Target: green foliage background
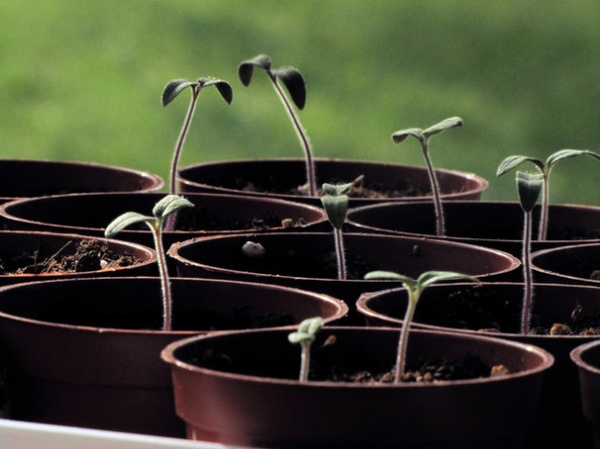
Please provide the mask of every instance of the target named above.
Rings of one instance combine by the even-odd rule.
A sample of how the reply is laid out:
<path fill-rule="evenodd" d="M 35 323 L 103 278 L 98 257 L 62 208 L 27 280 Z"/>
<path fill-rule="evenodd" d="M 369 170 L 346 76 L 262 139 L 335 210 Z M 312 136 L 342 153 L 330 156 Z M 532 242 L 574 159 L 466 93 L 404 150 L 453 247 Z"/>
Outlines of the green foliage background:
<path fill-rule="evenodd" d="M 302 70 L 308 84 L 307 106 L 300 115 L 314 145 L 317 156 L 388 161 L 424 165 L 417 142 L 394 145 L 389 136 L 399 128 L 426 127 L 454 114 L 463 117 L 465 126 L 433 139 L 431 151 L 435 166 L 478 173 L 492 182 L 484 199 L 517 200 L 513 174 L 495 179 L 497 163 L 512 153 L 544 157 L 561 148 L 585 148 L 600 151 L 599 103 L 600 97 L 600 2 L 593 0 L 485 0 L 362 1 L 358 0 L 237 0 L 5 0 L 0 3 L 0 157 L 82 160 L 134 167 L 167 176 L 172 151 L 188 102 L 184 95 L 163 110 L 159 95 L 169 79 L 212 76 L 228 80 L 234 87 L 234 103 L 228 107 L 213 89 L 203 92 L 182 159 L 183 164 L 219 159 L 302 156 L 300 146 L 266 77 L 258 75 L 247 89 L 237 80 L 237 63 L 262 52 L 272 56 L 275 66 L 292 65 Z M 600 204 L 597 186 L 600 164 L 592 158 L 564 161 L 553 171 L 552 201 Z"/>

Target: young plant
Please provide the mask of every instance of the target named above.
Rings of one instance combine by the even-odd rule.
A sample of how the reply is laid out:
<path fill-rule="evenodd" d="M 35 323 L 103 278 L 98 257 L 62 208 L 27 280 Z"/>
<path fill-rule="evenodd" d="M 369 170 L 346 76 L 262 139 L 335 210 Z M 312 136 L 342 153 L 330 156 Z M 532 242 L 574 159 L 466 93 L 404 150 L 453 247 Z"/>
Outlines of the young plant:
<path fill-rule="evenodd" d="M 310 348 L 315 339 L 318 332 L 324 325 L 324 320 L 320 317 L 314 317 L 305 320 L 300 323 L 296 331 L 289 334 L 288 337 L 289 342 L 293 344 L 301 344 L 301 363 L 299 379 L 300 382 L 308 382 L 310 363 Z"/>
<path fill-rule="evenodd" d="M 328 219 L 333 226 L 334 234 L 336 257 L 338 268 L 338 279 L 342 280 L 346 280 L 346 264 L 344 247 L 342 230 L 346 217 L 348 208 L 349 198 L 347 194 L 353 185 L 353 183 L 340 185 L 336 185 L 325 183 L 323 186 L 324 195 L 320 198 L 326 212 Z"/>
<path fill-rule="evenodd" d="M 404 374 L 406 361 L 406 352 L 410 325 L 411 325 L 417 305 L 424 290 L 429 286 L 437 282 L 448 280 L 456 280 L 460 279 L 475 282 L 479 281 L 474 277 L 454 272 L 438 271 L 430 271 L 422 273 L 417 279 L 387 271 L 375 271 L 365 274 L 365 279 L 369 280 L 373 279 L 396 280 L 400 280 L 408 293 L 408 302 L 399 339 L 396 362 L 395 377 L 395 383 L 401 382 Z"/>
<path fill-rule="evenodd" d="M 135 212 L 126 212 L 115 219 L 106 227 L 104 235 L 108 238 L 114 236 L 127 227 L 139 223 L 144 223 L 150 228 L 153 237 L 158 259 L 159 272 L 161 283 L 163 306 L 163 330 L 171 330 L 172 303 L 170 287 L 168 276 L 166 256 L 164 251 L 162 239 L 162 229 L 165 218 L 179 210 L 185 207 L 193 207 L 193 203 L 182 197 L 175 195 L 167 195 L 156 203 L 152 211 L 153 216 L 148 216 Z"/>
<path fill-rule="evenodd" d="M 564 149 L 551 154 L 545 161 L 532 157 L 520 155 L 513 155 L 506 158 L 501 162 L 497 169 L 496 175 L 499 177 L 515 168 L 522 163 L 526 161 L 532 162 L 539 171 L 542 177 L 542 202 L 539 225 L 538 236 L 538 240 L 546 240 L 547 236 L 549 208 L 549 181 L 550 173 L 555 164 L 564 159 L 585 155 L 600 159 L 600 154 L 587 150 Z"/>
<path fill-rule="evenodd" d="M 457 117 L 452 117 L 445 120 L 424 130 L 417 128 L 412 128 L 398 131 L 392 134 L 392 138 L 395 143 L 401 143 L 410 136 L 415 137 L 420 143 L 427 166 L 431 187 L 434 203 L 436 219 L 436 231 L 438 236 L 445 236 L 445 220 L 442 206 L 441 193 L 439 185 L 429 152 L 429 142 L 431 137 L 452 128 L 462 126 L 463 122 L 461 118 Z"/>
<path fill-rule="evenodd" d="M 543 176 L 540 172 L 534 174 L 517 171 L 516 178 L 520 204 L 524 214 L 523 246 L 522 251 L 524 278 L 525 285 L 521 323 L 521 331 L 524 335 L 528 335 L 530 328 L 532 303 L 533 301 L 533 285 L 531 261 L 531 245 L 532 211 L 538 199 L 540 193 L 543 187 Z"/>
<path fill-rule="evenodd" d="M 276 69 L 272 68 L 272 61 L 269 56 L 262 54 L 251 59 L 243 61 L 238 67 L 238 74 L 241 81 L 244 86 L 248 86 L 253 78 L 254 67 L 260 67 L 266 72 L 293 125 L 304 151 L 306 164 L 306 173 L 308 192 L 308 196 L 317 196 L 317 191 L 315 169 L 313 154 L 310 143 L 306 133 L 301 124 L 299 118 L 291 104 L 290 100 L 278 81 L 282 81 L 289 93 L 291 99 L 298 109 L 303 110 L 306 99 L 306 90 L 304 78 L 300 72 L 295 68 L 288 66 L 281 67 Z"/>
<path fill-rule="evenodd" d="M 215 86 L 222 97 L 229 105 L 232 101 L 233 97 L 233 92 L 229 83 L 222 80 L 211 78 L 200 78 L 196 81 L 192 81 L 184 79 L 171 80 L 165 87 L 162 94 L 162 105 L 165 107 L 170 103 L 184 90 L 189 86 L 191 89 L 191 99 L 185 119 L 177 141 L 172 162 L 170 174 L 170 182 L 169 193 L 173 195 L 177 194 L 176 187 L 176 173 L 183 146 L 196 108 L 198 96 L 203 88 L 209 86 Z"/>

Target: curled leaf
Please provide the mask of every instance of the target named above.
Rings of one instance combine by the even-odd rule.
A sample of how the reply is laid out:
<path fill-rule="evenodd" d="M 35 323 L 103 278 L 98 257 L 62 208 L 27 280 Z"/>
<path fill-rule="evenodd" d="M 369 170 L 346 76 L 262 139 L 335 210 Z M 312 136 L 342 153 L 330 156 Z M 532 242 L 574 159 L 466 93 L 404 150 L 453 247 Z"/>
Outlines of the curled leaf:
<path fill-rule="evenodd" d="M 105 237 L 109 238 L 114 236 L 129 226 L 140 223 L 151 223 L 154 221 L 154 217 L 148 216 L 135 212 L 126 212 L 113 220 L 106 228 L 104 233 Z"/>
<path fill-rule="evenodd" d="M 410 136 L 414 137 L 421 142 L 423 142 L 425 138 L 423 134 L 423 130 L 419 128 L 410 128 L 403 130 L 397 131 L 392 134 L 392 140 L 396 143 L 400 143 L 406 140 Z"/>
<path fill-rule="evenodd" d="M 178 94 L 186 88 L 190 86 L 195 86 L 199 83 L 195 81 L 191 81 L 184 79 L 175 79 L 177 80 L 172 80 L 166 85 L 164 89 L 161 97 L 162 105 L 165 107 L 176 98 Z"/>
<path fill-rule="evenodd" d="M 548 170 L 555 164 L 560 160 L 573 157 L 584 155 L 590 156 L 600 160 L 600 156 L 598 153 L 588 150 L 563 149 L 558 151 L 554 153 L 549 156 L 546 162 L 547 167 Z"/>
<path fill-rule="evenodd" d="M 540 173 L 530 173 L 518 171 L 516 174 L 516 178 L 519 197 L 522 208 L 526 212 L 530 212 L 534 207 L 536 203 L 543 186 L 543 175 Z"/>
<path fill-rule="evenodd" d="M 178 195 L 167 195 L 157 202 L 153 208 L 152 212 L 155 217 L 161 220 L 167 216 L 185 207 L 192 207 L 195 205 L 185 198 Z"/>
<path fill-rule="evenodd" d="M 282 81 L 286 87 L 295 105 L 301 110 L 304 108 L 306 100 L 306 88 L 304 79 L 300 71 L 293 67 L 287 66 L 272 71 L 272 74 Z"/>
<path fill-rule="evenodd" d="M 223 80 L 211 78 L 201 78 L 197 81 L 204 87 L 214 85 L 217 89 L 224 100 L 229 104 L 231 104 L 233 97 L 233 90 L 230 84 Z"/>
<path fill-rule="evenodd" d="M 320 317 L 314 317 L 307 319 L 303 320 L 298 326 L 297 330 L 293 332 L 288 335 L 288 339 L 290 343 L 298 344 L 309 345 L 314 341 L 318 332 L 324 325 L 324 320 Z"/>
<path fill-rule="evenodd" d="M 545 167 L 544 162 L 536 158 L 520 155 L 513 155 L 505 158 L 500 164 L 497 169 L 496 174 L 498 177 L 510 171 L 522 163 L 526 161 L 532 162 L 538 167 L 540 171 L 543 171 Z"/>
<path fill-rule="evenodd" d="M 263 68 L 265 71 L 270 72 L 271 65 L 272 63 L 271 59 L 268 55 L 262 54 L 248 60 L 243 61 L 238 67 L 238 73 L 240 80 L 244 86 L 248 86 L 250 83 L 253 75 L 254 67 L 257 66 Z"/>
<path fill-rule="evenodd" d="M 434 135 L 455 127 L 459 127 L 463 125 L 463 120 L 459 117 L 453 117 L 446 119 L 441 122 L 430 127 L 424 130 L 423 134 L 426 139 Z"/>

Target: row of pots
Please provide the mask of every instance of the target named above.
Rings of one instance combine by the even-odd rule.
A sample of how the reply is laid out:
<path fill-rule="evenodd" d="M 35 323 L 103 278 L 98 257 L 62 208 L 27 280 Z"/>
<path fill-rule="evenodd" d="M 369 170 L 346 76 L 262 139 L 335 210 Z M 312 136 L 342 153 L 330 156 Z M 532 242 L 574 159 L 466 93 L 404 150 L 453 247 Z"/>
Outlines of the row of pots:
<path fill-rule="evenodd" d="M 85 420 L 69 424 L 89 426 L 90 409 L 100 411 L 104 403 L 123 411 L 113 415 L 145 427 L 119 429 L 182 436 L 183 426 L 173 413 L 173 393 L 167 365 L 158 363 L 158 352 L 171 365 L 178 413 L 188 424 L 189 438 L 260 447 L 398 447 L 439 447 L 441 440 L 453 442 L 459 447 L 519 447 L 535 418 L 539 396 L 543 402 L 553 373 L 565 361 L 565 354 L 531 344 L 461 332 L 428 328 L 414 332 L 410 350 L 419 355 L 463 355 L 466 349 L 490 364 L 504 363 L 512 373 L 495 379 L 445 382 L 429 385 L 351 385 L 326 382 L 299 383 L 287 374 L 297 370 L 298 359 L 285 338 L 290 328 L 265 331 L 225 332 L 201 328 L 186 320 L 179 331 L 148 331 L 154 324 L 122 325 L 133 316 L 160 316 L 157 278 L 133 278 L 29 283 L 0 289 L 0 322 L 12 322 L 15 311 L 27 303 L 25 316 L 6 327 L 0 338 L 11 343 L 2 349 L 8 361 L 23 358 L 17 370 L 8 369 L 12 402 L 8 413 L 34 420 Z M 333 277 L 322 281 L 301 271 L 270 275 L 266 259 L 273 253 L 312 252 L 334 244 L 317 199 L 302 201 L 281 195 L 297 208 L 276 217 L 273 226 L 253 216 L 252 234 L 206 237 L 223 231 L 167 234 L 173 257 L 180 250 L 206 263 L 198 275 L 191 260 L 178 260 L 180 274 L 197 278 L 175 278 L 172 282 L 182 316 L 198 321 L 199 298 L 216 296 L 221 306 L 231 298 L 235 301 L 223 314 L 246 318 L 257 312 L 247 305 L 267 296 L 296 297 L 295 303 L 308 303 L 317 296 L 336 307 L 308 309 L 293 313 L 288 327 L 311 315 L 324 315 L 333 326 L 325 326 L 336 338 L 335 351 L 368 353 L 377 359 L 388 360 L 398 333 L 390 322 L 384 329 L 335 326 L 361 323 L 353 303 L 361 293 L 378 291 L 396 285 L 389 281 L 336 281 Z M 519 281 L 517 258 L 501 251 L 466 245 L 424 237 L 399 237 L 348 233 L 345 238 L 348 254 L 358 255 L 360 270 L 385 269 L 415 276 L 429 269 L 460 271 L 491 281 Z M 87 207 L 86 217 L 96 216 L 83 228 L 98 228 L 98 233 L 78 232 L 98 236 L 107 222 L 125 210 L 137 210 L 142 204 L 149 209 L 157 201 L 157 193 L 137 194 L 57 195 L 48 212 L 61 201 L 72 209 L 63 215 L 64 224 L 73 224 L 74 211 Z M 265 382 L 254 372 L 222 372 L 198 366 L 197 356 L 207 350 L 223 350 L 227 359 L 258 360 L 265 367 L 274 366 L 283 377 Z M 229 196 L 225 190 L 218 194 L 185 194 L 199 204 L 215 198 L 219 215 L 242 210 L 241 202 Z M 341 182 L 372 174 L 343 161 L 321 161 L 317 167 L 320 174 L 343 166 L 347 170 L 338 176 Z M 283 232 L 282 218 L 289 218 L 303 230 L 301 244 L 286 248 L 283 237 L 291 232 L 268 233 L 273 229 Z M 260 240 L 267 253 L 263 260 L 241 258 L 239 248 L 247 239 Z M 125 377 L 121 368 L 138 367 L 137 376 L 143 381 L 141 390 L 129 384 L 112 383 L 110 370 Z M 462 192 L 457 183 L 447 190 L 448 200 L 477 199 L 484 186 L 473 176 L 474 190 Z M 294 172 L 304 173 L 302 162 L 278 160 L 275 171 L 298 185 Z M 171 411 L 171 418 L 144 415 L 135 399 L 155 389 L 161 391 L 142 409 Z M 182 191 L 208 191 L 204 181 L 186 182 L 183 169 L 179 178 Z M 238 273 L 227 275 L 218 267 L 228 254 L 234 256 Z M 375 202 L 371 199 L 352 199 L 348 230 L 371 225 L 351 222 L 354 206 Z M 253 173 L 244 160 L 226 164 L 226 172 Z M 58 359 L 74 373 L 67 377 L 53 371 L 49 365 Z M 127 340 L 144 347 L 139 358 L 124 353 Z M 148 232 L 132 231 L 125 238 L 149 244 Z M 92 393 L 84 393 L 81 381 L 87 378 L 100 381 Z M 49 344 L 50 329 L 60 327 L 63 334 L 55 347 Z M 103 411 L 97 425 L 112 428 L 112 414 Z M 209 167 L 199 178 L 219 177 L 216 164 Z M 64 392 L 74 393 L 79 405 L 62 402 Z M 256 210 L 264 199 L 255 197 L 244 217 Z M 191 409 L 185 399 L 200 396 L 200 408 Z M 131 197 L 131 206 L 117 206 L 116 197 Z M 452 180 L 455 172 L 440 177 L 442 188 Z M 32 200 L 31 211 L 43 210 L 42 200 Z M 269 407 L 262 396 L 243 396 L 248 389 L 254 393 L 267 394 Z M 108 351 L 114 360 L 103 363 L 99 354 Z M 381 262 L 388 254 L 396 259 L 390 266 Z M 526 444 L 535 446 L 546 438 L 535 432 L 537 440 Z M 216 394 L 225 390 L 230 400 L 217 399 Z M 179 385 L 179 379 L 192 380 L 192 387 Z M 432 394 L 437 403 L 431 405 L 423 398 Z M 180 242 L 192 236 L 202 236 L 192 243 Z M 73 313 L 66 319 L 56 312 L 66 310 Z M 464 406 L 467 390 L 476 392 Z M 120 338 L 111 344 L 106 336 L 114 334 Z M 54 410 L 55 405 L 70 416 L 66 418 Z M 161 382 L 149 379 L 160 370 Z M 152 292 L 145 293 L 142 283 L 151 285 Z M 44 393 L 48 385 L 56 388 L 55 393 Z M 476 433 L 463 434 L 462 424 Z M 309 269 L 315 258 L 303 260 Z M 502 411 L 503 403 L 512 406 L 509 412 Z M 415 405 L 398 407 L 415 398 Z M 578 338 L 556 337 L 573 343 Z M 429 184 L 423 170 L 422 186 Z M 27 356 L 31 341 L 38 342 Z M 81 282 L 87 286 L 83 294 L 79 291 Z M 278 388 L 274 394 L 263 384 Z M 388 175 L 373 175 L 381 182 Z M 322 339 L 317 347 L 330 347 Z M 515 246 L 503 249 L 517 254 Z M 20 337 L 12 336 L 12 331 L 25 333 Z M 398 431 L 398 420 L 407 425 Z M 34 404 L 32 412 L 22 404 Z M 26 289 L 32 296 L 24 301 Z M 421 206 L 433 209 L 428 201 Z M 454 201 L 445 203 L 448 211 Z M 430 254 L 435 261 L 425 262 Z M 92 212 L 104 210 L 98 217 Z M 340 413 L 338 400 L 344 404 Z"/>

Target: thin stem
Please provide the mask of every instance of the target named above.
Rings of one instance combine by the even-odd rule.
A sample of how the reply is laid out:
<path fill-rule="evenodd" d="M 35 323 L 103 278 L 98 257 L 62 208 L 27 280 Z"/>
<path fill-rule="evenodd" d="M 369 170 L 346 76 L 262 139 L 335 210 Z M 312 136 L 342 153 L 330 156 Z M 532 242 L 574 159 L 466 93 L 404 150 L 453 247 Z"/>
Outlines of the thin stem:
<path fill-rule="evenodd" d="M 310 357 L 310 344 L 301 343 L 301 363 L 299 379 L 300 382 L 307 382 L 309 377 Z"/>
<path fill-rule="evenodd" d="M 424 139 L 422 142 L 422 147 L 424 156 L 427 166 L 429 175 L 435 210 L 436 220 L 436 232 L 438 236 L 445 236 L 445 224 L 439 185 L 435 171 L 428 150 L 428 142 Z"/>
<path fill-rule="evenodd" d="M 548 179 L 549 173 L 543 171 L 543 183 L 542 198 L 540 218 L 538 234 L 538 240 L 543 241 L 547 239 L 548 218 L 549 212 L 549 184 Z"/>
<path fill-rule="evenodd" d="M 158 260 L 159 273 L 161 285 L 163 304 L 163 330 L 167 331 L 171 330 L 171 326 L 172 304 L 170 283 L 169 281 L 166 256 L 163 249 L 161 228 L 162 224 L 160 219 L 158 222 L 154 224 L 147 222 L 152 232 Z"/>
<path fill-rule="evenodd" d="M 345 280 L 347 276 L 346 264 L 344 247 L 342 229 L 334 228 L 334 239 L 335 243 L 336 257 L 338 265 L 338 280 Z"/>
<path fill-rule="evenodd" d="M 412 289 L 413 288 L 407 288 L 409 298 L 401 330 L 398 346 L 395 377 L 394 382 L 398 383 L 402 382 L 402 378 L 405 369 L 408 335 L 410 324 L 412 322 L 416 306 L 417 299 Z"/>
<path fill-rule="evenodd" d="M 317 192 L 315 174 L 315 167 L 310 143 L 300 123 L 299 119 L 292 106 L 287 96 L 281 87 L 276 77 L 269 73 L 269 76 L 280 99 L 284 105 L 285 108 L 297 134 L 301 141 L 304 150 L 306 161 L 306 175 L 309 192 L 309 196 L 317 196 Z"/>
<path fill-rule="evenodd" d="M 532 221 L 531 212 L 525 212 L 524 228 L 523 233 L 523 246 L 522 250 L 523 254 L 523 267 L 525 287 L 523 305 L 521 328 L 522 335 L 528 335 L 530 328 L 532 299 L 533 295 L 533 286 L 531 260 L 531 225 Z"/>
<path fill-rule="evenodd" d="M 198 96 L 202 87 L 202 85 L 192 86 L 192 97 L 183 126 L 180 133 L 176 146 L 172 163 L 170 177 L 170 194 L 177 194 L 176 190 L 176 172 L 181 153 L 195 110 Z"/>

